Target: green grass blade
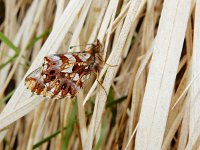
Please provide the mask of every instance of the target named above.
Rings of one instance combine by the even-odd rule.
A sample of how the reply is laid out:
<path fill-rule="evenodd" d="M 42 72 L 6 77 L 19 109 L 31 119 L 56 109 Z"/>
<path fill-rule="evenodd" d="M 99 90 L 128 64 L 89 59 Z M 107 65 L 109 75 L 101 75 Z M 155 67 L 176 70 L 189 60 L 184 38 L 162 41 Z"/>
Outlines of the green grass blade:
<path fill-rule="evenodd" d="M 5 62 L 1 64 L 0 65 L 0 70 L 6 66 L 8 64 L 12 62 L 17 58 L 18 54 L 16 54 L 12 57 L 11 57 Z"/>
<path fill-rule="evenodd" d="M 0 33 L 0 40 L 2 41 L 7 45 L 13 50 L 14 50 L 17 55 L 18 55 L 20 50 L 18 50 L 20 49 L 16 47 L 5 35 L 1 32 Z"/>
<path fill-rule="evenodd" d="M 51 31 L 51 29 L 49 29 L 37 37 L 30 41 L 26 48 L 27 49 L 28 49 L 32 48 L 37 41 L 43 38 L 48 36 Z"/>
<path fill-rule="evenodd" d="M 103 143 L 105 139 L 107 131 L 108 126 L 107 125 L 107 119 L 105 118 L 103 122 L 101 131 L 99 139 L 95 147 L 95 150 L 99 150 L 99 149 Z"/>
<path fill-rule="evenodd" d="M 15 57 L 16 59 L 19 54 L 20 50 L 20 49 L 15 46 L 1 31 L 0 34 L 0 40 L 3 42 L 10 48 L 15 52 L 14 56 L 10 57 L 7 61 L 1 64 L 0 65 L 0 70 L 6 66 L 8 64 L 15 60 Z"/>
<path fill-rule="evenodd" d="M 12 91 L 8 93 L 5 97 L 0 100 L 0 106 L 10 98 L 13 94 L 15 90 L 14 88 Z"/>
<path fill-rule="evenodd" d="M 126 96 L 124 96 L 120 98 L 112 101 L 109 101 L 106 105 L 106 107 L 111 107 L 123 101 L 128 97 Z"/>
<path fill-rule="evenodd" d="M 33 145 L 33 149 L 37 148 L 46 142 L 50 141 L 50 140 L 58 135 L 61 131 L 60 129 L 58 130 L 54 133 L 40 141 Z"/>

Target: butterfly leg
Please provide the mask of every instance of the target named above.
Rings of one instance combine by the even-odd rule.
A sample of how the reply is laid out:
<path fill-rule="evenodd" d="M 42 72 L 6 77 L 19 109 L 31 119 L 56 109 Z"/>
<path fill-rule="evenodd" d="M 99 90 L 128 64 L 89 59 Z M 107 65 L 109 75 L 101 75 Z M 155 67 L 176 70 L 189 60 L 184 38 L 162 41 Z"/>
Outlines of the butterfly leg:
<path fill-rule="evenodd" d="M 110 67 L 117 67 L 119 65 L 113 65 L 107 64 L 106 62 L 104 63 Z"/>
<path fill-rule="evenodd" d="M 103 59 L 98 56 L 97 56 L 100 60 L 101 61 L 105 64 L 109 66 L 110 67 L 117 67 L 119 65 L 111 65 L 106 63 Z"/>
<path fill-rule="evenodd" d="M 97 73 L 95 73 L 96 77 L 96 79 L 98 83 L 102 88 L 104 91 L 106 95 L 107 97 L 108 95 L 108 94 L 105 88 L 102 84 L 98 79 L 99 78 L 99 74 Z"/>

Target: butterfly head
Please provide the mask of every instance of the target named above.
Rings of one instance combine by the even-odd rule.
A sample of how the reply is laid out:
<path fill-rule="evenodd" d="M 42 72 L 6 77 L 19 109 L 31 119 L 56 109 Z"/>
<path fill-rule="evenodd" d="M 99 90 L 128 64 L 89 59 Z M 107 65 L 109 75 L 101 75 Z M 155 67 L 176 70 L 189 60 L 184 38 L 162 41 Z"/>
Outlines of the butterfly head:
<path fill-rule="evenodd" d="M 93 44 L 91 48 L 92 55 L 93 55 L 95 60 L 92 67 L 94 72 L 95 72 L 99 73 L 102 68 L 104 63 L 103 58 L 102 49 L 103 51 L 103 46 L 99 40 L 97 39 L 96 43 Z"/>
<path fill-rule="evenodd" d="M 101 52 L 103 48 L 103 46 L 99 40 L 97 39 L 95 43 L 93 44 L 92 45 L 90 49 L 93 53 L 101 53 Z"/>

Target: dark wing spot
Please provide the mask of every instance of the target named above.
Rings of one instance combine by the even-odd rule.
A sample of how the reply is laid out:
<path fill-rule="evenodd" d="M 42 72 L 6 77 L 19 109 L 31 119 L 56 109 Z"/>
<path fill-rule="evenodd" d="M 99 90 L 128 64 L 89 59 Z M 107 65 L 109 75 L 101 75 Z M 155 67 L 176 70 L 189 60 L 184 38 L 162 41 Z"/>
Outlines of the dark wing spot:
<path fill-rule="evenodd" d="M 59 85 L 60 84 L 60 80 L 59 79 L 55 82 Z"/>
<path fill-rule="evenodd" d="M 62 89 L 65 90 L 67 86 L 67 84 L 65 82 L 62 86 Z"/>
<path fill-rule="evenodd" d="M 69 86 L 68 90 L 71 95 L 72 89 L 72 88 L 73 87 Z"/>
<path fill-rule="evenodd" d="M 50 80 L 53 81 L 55 80 L 56 76 L 51 76 Z"/>
<path fill-rule="evenodd" d="M 52 70 L 48 73 L 52 75 L 55 74 L 56 71 L 54 70 Z"/>

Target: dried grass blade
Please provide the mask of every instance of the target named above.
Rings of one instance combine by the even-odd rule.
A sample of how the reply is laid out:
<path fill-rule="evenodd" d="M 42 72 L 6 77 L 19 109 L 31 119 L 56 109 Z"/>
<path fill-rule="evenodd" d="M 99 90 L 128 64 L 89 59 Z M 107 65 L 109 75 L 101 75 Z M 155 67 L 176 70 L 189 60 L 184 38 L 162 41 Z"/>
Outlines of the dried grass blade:
<path fill-rule="evenodd" d="M 172 0 L 164 1 L 163 9 L 162 11 L 157 34 L 155 42 L 153 54 L 152 58 L 145 92 L 143 100 L 142 108 L 140 116 L 138 129 L 136 137 L 136 144 L 135 148 L 143 150 L 144 149 L 152 149 L 157 150 L 161 149 L 165 128 L 167 120 L 167 116 L 169 112 L 169 108 L 171 100 L 171 97 L 174 86 L 176 76 L 184 38 L 186 30 L 187 22 L 190 14 L 191 0 L 184 1 L 178 0 L 176 1 Z"/>
<path fill-rule="evenodd" d="M 139 7 L 141 3 L 141 1 L 139 0 L 136 1 L 132 0 L 131 3 L 130 7 L 128 11 L 127 16 L 124 23 L 118 40 L 116 44 L 113 49 L 115 50 L 113 51 L 112 51 L 110 59 L 108 60 L 108 64 L 118 64 L 124 45 L 132 24 L 134 20 Z M 92 149 L 92 146 L 93 140 L 99 126 L 102 115 L 106 101 L 106 99 L 107 95 L 105 95 L 105 91 L 101 89 L 96 98 L 94 111 L 93 114 L 92 119 L 89 126 L 88 135 L 85 147 L 85 149 L 89 149 L 88 150 Z M 103 85 L 107 92 L 108 92 L 109 88 L 110 88 L 114 73 L 117 70 L 113 67 L 110 67 L 107 71 L 107 72 L 104 79 Z"/>

